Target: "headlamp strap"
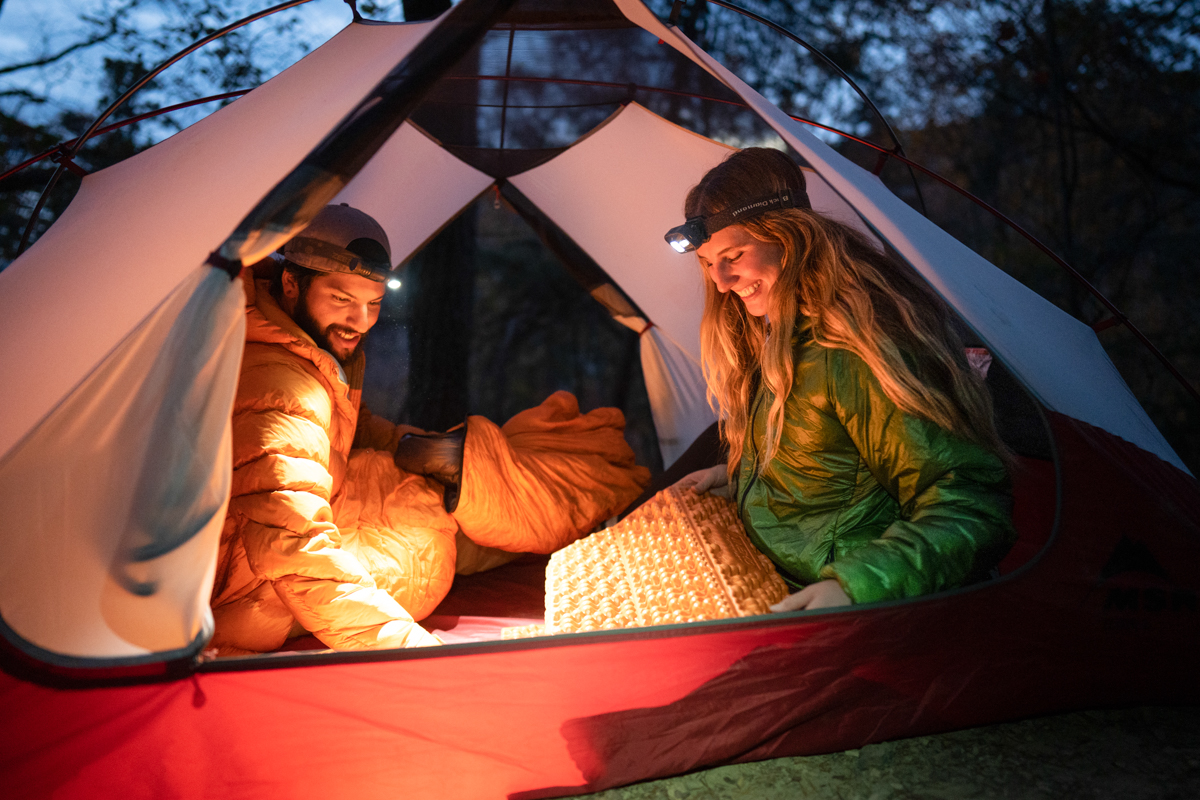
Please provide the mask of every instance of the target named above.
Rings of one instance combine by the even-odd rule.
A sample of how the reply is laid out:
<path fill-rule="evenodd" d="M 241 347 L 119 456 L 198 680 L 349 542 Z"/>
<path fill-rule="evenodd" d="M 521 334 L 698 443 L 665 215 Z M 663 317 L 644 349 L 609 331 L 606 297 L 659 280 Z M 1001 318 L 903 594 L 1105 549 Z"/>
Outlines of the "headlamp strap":
<path fill-rule="evenodd" d="M 754 199 L 720 212 L 705 219 L 706 235 L 710 237 L 719 230 L 734 224 L 745 218 L 754 216 L 778 209 L 801 207 L 805 208 L 810 207 L 807 196 L 803 196 L 803 203 L 798 202 L 792 189 L 786 188 L 774 194 Z"/>
<path fill-rule="evenodd" d="M 686 252 L 698 247 L 710 238 L 715 233 L 738 222 L 773 210 L 791 208 L 811 208 L 811 204 L 805 191 L 785 188 L 774 194 L 754 199 L 732 207 L 708 217 L 691 217 L 682 225 L 671 229 L 664 238 L 679 252 Z"/>

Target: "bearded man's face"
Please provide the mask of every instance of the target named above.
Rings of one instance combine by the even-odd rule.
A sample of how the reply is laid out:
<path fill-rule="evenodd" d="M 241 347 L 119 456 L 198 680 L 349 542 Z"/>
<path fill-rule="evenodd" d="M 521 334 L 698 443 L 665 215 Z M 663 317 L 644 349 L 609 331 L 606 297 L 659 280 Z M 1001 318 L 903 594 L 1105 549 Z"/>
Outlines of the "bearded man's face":
<path fill-rule="evenodd" d="M 360 350 L 371 327 L 377 322 L 385 289 L 383 284 L 361 276 L 336 273 L 315 276 L 306 289 L 298 292 L 292 315 L 294 320 L 319 346 L 331 353 L 344 365 L 352 360 Z M 285 294 L 290 290 L 285 280 Z"/>

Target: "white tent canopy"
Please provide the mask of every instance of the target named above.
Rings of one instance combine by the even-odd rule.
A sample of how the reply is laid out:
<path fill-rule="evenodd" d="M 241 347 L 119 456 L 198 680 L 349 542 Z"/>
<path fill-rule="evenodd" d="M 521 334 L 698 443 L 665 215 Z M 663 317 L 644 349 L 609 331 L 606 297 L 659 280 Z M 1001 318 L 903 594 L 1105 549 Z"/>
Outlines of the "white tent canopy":
<path fill-rule="evenodd" d="M 0 617 L 22 642 L 67 658 L 128 658 L 194 647 L 207 631 L 208 597 L 223 509 L 199 500 L 228 485 L 228 418 L 238 361 L 241 312 L 237 285 L 203 264 L 244 217 L 436 23 L 389 25 L 351 25 L 296 65 L 208 118 L 125 162 L 87 177 L 72 204 L 50 230 L 0 276 L 0 375 L 0 507 L 11 510 L 0 523 Z M 661 239 L 664 231 L 680 222 L 684 192 L 729 149 L 674 125 L 632 103 L 591 134 L 548 162 L 510 181 L 593 258 L 649 318 L 642 340 L 643 368 L 666 463 L 672 461 L 712 420 L 699 370 L 700 276 L 692 258 L 676 255 Z M 1127 439 L 1182 469 L 1182 463 L 1138 405 L 1090 330 L 1015 281 L 899 201 L 873 176 L 835 153 L 634 0 L 616 0 L 624 14 L 730 86 L 807 160 L 813 205 L 884 240 L 921 272 L 1044 405 Z M 409 255 L 493 182 L 408 124 L 401 126 L 337 198 L 375 215 L 388 232 L 397 261 Z M 128 547 L 148 458 L 175 470 L 172 452 L 192 469 L 193 507 L 182 515 L 197 531 L 185 548 L 138 562 L 157 591 L 147 600 L 120 565 Z M 119 400 L 143 387 L 140 403 L 180 403 L 203 419 L 225 419 L 224 432 L 179 425 L 173 452 L 143 436 L 112 436 L 112 430 L 137 430 L 136 406 Z M 152 365 L 156 349 L 171 341 L 193 341 L 207 354 L 189 375 Z M 75 464 L 72 438 L 91 435 L 72 419 L 87 419 L 100 430 L 111 411 L 124 421 L 95 437 L 87 459 Z M 194 475 L 196 452 L 212 458 L 202 476 Z M 71 514 L 49 513 L 54 503 L 71 505 Z"/>
<path fill-rule="evenodd" d="M 5 381 L 0 382 L 0 407 L 6 410 L 0 429 L 1 458 L 50 411 L 218 247 L 265 193 L 286 175 L 426 33 L 433 23 L 389 26 L 353 25 L 287 70 L 235 102 L 137 156 L 86 177 L 69 207 L 50 229 L 0 275 L 0 341 L 4 342 Z M 64 324 L 47 324 L 48 314 Z"/>

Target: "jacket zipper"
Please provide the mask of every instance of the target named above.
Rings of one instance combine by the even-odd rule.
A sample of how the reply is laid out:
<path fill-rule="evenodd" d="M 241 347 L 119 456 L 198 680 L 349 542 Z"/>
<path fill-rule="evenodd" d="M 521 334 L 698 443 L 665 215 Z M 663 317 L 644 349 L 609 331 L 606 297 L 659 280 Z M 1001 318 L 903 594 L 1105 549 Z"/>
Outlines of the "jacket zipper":
<path fill-rule="evenodd" d="M 751 479 L 746 483 L 744 492 L 740 492 L 738 507 L 739 518 L 747 527 L 747 531 L 755 545 L 756 549 L 761 549 L 758 543 L 753 541 L 758 538 L 744 520 L 745 508 L 749 493 L 759 476 L 758 464 L 759 456 L 757 443 L 752 437 L 753 456 L 753 463 Z M 803 589 L 805 585 L 794 580 L 774 558 L 768 555 L 776 571 L 788 587 L 795 590 Z M 762 399 L 762 395 L 760 391 L 756 396 L 750 423 L 750 435 L 753 437 L 753 433 Z"/>
<path fill-rule="evenodd" d="M 753 452 L 752 473 L 750 478 L 741 494 L 738 506 L 739 518 L 744 521 L 745 506 L 749 492 L 759 477 L 758 461 L 759 455 L 757 444 L 754 435 L 758 412 L 761 405 L 762 395 L 761 390 L 756 397 L 750 423 L 750 433 Z"/>

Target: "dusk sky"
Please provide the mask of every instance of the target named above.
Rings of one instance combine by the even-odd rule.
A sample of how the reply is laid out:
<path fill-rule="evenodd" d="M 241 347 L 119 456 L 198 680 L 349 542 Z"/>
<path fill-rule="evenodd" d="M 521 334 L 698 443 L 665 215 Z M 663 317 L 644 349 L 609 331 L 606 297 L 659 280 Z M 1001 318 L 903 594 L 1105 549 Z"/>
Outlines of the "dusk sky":
<path fill-rule="evenodd" d="M 79 17 L 89 13 L 98 13 L 117 4 L 114 0 L 4 0 L 0 10 L 0 67 L 35 59 L 47 52 L 53 52 L 83 37 L 88 27 Z M 55 112 L 65 109 L 94 110 L 101 64 L 105 55 L 126 55 L 114 44 L 102 44 L 86 51 L 74 53 L 48 69 L 26 70 L 11 76 L 0 75 L 0 89 L 27 86 L 52 97 L 52 103 L 33 114 L 20 115 L 32 121 L 53 116 Z M 294 11 L 302 21 L 295 35 L 285 40 L 272 35 L 270 18 L 252 24 L 247 30 L 263 38 L 256 45 L 256 57 L 274 73 L 284 68 L 343 28 L 350 20 L 350 10 L 342 0 L 313 0 Z M 166 15 L 156 4 L 135 11 L 133 21 L 139 29 L 153 30 Z M 231 0 L 224 4 L 233 20 L 269 6 L 264 0 Z M 398 0 L 379 18 L 402 19 Z M 16 100 L 2 100 L 6 110 L 13 110 Z M 172 69 L 187 69 L 186 60 Z"/>

